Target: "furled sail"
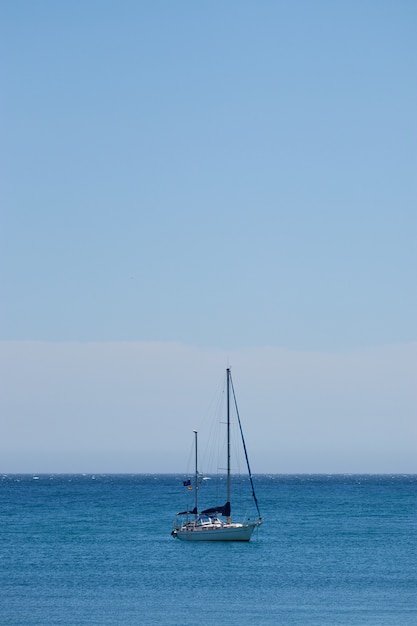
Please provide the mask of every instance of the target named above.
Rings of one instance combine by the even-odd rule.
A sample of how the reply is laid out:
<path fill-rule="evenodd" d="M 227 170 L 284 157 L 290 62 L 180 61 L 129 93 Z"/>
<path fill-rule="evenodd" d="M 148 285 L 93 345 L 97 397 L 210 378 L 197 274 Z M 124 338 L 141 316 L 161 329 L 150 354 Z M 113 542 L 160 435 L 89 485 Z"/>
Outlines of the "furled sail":
<path fill-rule="evenodd" d="M 196 506 L 194 509 L 190 511 L 186 511 L 177 513 L 177 515 L 189 515 L 187 514 L 198 515 Z"/>
<path fill-rule="evenodd" d="M 226 517 L 229 517 L 231 513 L 231 509 L 230 502 L 227 502 L 225 505 L 217 507 L 213 507 L 202 511 L 202 514 L 205 515 L 219 514 Z"/>

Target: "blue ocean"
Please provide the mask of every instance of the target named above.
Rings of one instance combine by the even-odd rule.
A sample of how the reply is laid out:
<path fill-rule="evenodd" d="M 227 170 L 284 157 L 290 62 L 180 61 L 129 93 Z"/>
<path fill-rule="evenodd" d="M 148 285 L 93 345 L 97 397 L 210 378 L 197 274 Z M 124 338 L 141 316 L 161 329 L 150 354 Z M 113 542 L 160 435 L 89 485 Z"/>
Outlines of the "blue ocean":
<path fill-rule="evenodd" d="M 335 626 L 339 625 L 412 626 L 417 625 L 417 476 L 337 475 L 255 475 L 254 482 L 264 522 L 249 543 L 181 542 L 170 535 L 175 514 L 183 503 L 182 475 L 3 475 L 0 486 L 0 625 L 75 625 L 194 625 L 198 624 Z"/>

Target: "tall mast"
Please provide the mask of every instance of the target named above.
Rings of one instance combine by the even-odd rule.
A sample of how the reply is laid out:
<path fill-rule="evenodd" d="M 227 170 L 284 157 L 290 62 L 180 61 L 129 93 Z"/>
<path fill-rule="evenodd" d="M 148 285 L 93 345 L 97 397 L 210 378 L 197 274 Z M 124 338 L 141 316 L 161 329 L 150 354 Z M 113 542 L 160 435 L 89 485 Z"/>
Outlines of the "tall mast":
<path fill-rule="evenodd" d="M 198 457 L 197 436 L 197 432 L 198 431 L 194 430 L 193 431 L 195 435 L 195 517 L 197 520 L 198 512 Z"/>
<path fill-rule="evenodd" d="M 231 453 L 230 428 L 230 378 L 231 374 L 230 372 L 230 368 L 227 368 L 227 500 L 230 508 L 231 492 L 231 471 L 230 467 Z M 226 522 L 230 523 L 231 519 L 230 512 Z"/>

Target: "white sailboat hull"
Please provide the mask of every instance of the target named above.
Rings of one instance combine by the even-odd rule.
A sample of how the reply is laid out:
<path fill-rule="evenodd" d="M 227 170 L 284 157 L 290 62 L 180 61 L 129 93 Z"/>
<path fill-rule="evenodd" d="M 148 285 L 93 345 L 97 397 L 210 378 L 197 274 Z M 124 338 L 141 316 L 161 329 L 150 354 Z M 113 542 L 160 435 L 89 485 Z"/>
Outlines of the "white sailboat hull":
<path fill-rule="evenodd" d="M 260 521 L 250 524 L 238 524 L 232 523 L 219 526 L 198 526 L 188 525 L 173 530 L 173 535 L 179 539 L 185 541 L 250 541 L 254 528 L 260 525 Z"/>

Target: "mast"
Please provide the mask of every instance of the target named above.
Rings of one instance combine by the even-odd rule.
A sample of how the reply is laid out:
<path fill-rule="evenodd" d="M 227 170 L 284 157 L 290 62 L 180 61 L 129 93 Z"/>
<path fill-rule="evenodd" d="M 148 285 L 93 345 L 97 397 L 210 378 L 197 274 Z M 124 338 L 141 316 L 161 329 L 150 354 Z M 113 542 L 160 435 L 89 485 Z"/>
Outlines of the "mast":
<path fill-rule="evenodd" d="M 230 372 L 230 368 L 227 368 L 227 502 L 229 506 L 229 510 L 230 512 L 231 489 L 231 470 L 230 466 L 231 456 L 230 425 L 230 378 L 231 374 Z M 227 523 L 231 523 L 231 516 L 229 511 L 229 515 L 227 517 Z"/>
<path fill-rule="evenodd" d="M 198 515 L 198 457 L 197 436 L 197 432 L 198 431 L 194 430 L 193 431 L 195 435 L 195 519 L 197 519 Z"/>

